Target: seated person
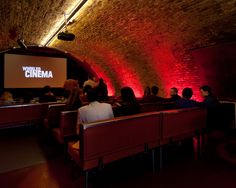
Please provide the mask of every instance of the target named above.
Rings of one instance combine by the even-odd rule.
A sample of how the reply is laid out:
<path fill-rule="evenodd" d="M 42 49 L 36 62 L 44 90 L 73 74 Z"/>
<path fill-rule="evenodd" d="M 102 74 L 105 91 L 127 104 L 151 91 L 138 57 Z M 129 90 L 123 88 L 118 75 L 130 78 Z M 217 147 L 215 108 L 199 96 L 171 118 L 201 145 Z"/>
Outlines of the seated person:
<path fill-rule="evenodd" d="M 178 89 L 174 87 L 170 89 L 170 98 L 167 99 L 167 101 L 171 102 L 175 102 L 179 99 L 181 99 L 181 98 L 178 94 Z"/>
<path fill-rule="evenodd" d="M 179 108 L 186 108 L 197 107 L 198 105 L 198 104 L 195 100 L 191 100 L 191 98 L 193 94 L 193 92 L 191 88 L 184 88 L 182 92 L 182 96 L 183 98 L 177 100 L 176 103 L 176 107 Z"/>
<path fill-rule="evenodd" d="M 90 103 L 89 104 L 78 109 L 77 128 L 77 134 L 79 135 L 80 124 L 83 123 L 88 123 L 97 121 L 102 120 L 111 119 L 114 117 L 112 107 L 110 104 L 106 103 L 102 103 L 98 102 L 99 96 L 97 90 L 93 89 L 91 89 L 87 91 L 87 98 Z M 76 149 L 80 148 L 79 147 L 79 141 L 72 146 Z"/>
<path fill-rule="evenodd" d="M 99 82 L 97 88 L 99 95 L 99 99 L 103 101 L 108 100 L 109 99 L 108 94 L 107 86 L 103 79 L 101 78 L 100 77 Z"/>
<path fill-rule="evenodd" d="M 106 103 L 102 103 L 98 102 L 99 97 L 98 93 L 96 89 L 90 89 L 87 93 L 87 98 L 89 102 L 89 105 L 84 106 L 78 109 L 78 121 L 77 125 L 79 125 L 81 123 L 87 123 L 102 120 L 110 119 L 114 117 L 112 107 L 110 104 Z"/>
<path fill-rule="evenodd" d="M 150 103 L 159 102 L 163 102 L 164 100 L 164 98 L 158 96 L 159 88 L 157 86 L 153 86 L 151 89 L 151 95 L 147 96 L 143 98 L 142 102 Z"/>
<path fill-rule="evenodd" d="M 202 96 L 204 97 L 203 106 L 209 108 L 211 108 L 219 105 L 219 102 L 216 97 L 213 96 L 211 88 L 209 86 L 205 85 L 205 86 L 200 87 L 200 91 Z"/>
<path fill-rule="evenodd" d="M 216 97 L 214 97 L 213 93 L 212 95 L 212 91 L 210 87 L 206 85 L 201 87 L 200 86 L 200 91 L 202 96 L 204 97 L 204 101 L 201 103 L 203 107 L 205 107 L 207 110 L 207 131 L 212 131 L 216 129 L 222 129 L 221 116 L 222 115 L 221 113 L 220 104 Z"/>
<path fill-rule="evenodd" d="M 133 88 L 127 87 L 123 87 L 121 90 L 121 102 L 117 103 L 115 103 L 115 115 L 118 116 L 124 116 L 128 115 L 137 114 L 141 112 L 140 106 L 136 98 L 132 89 Z"/>
<path fill-rule="evenodd" d="M 148 86 L 147 86 L 144 91 L 144 93 L 143 98 L 151 95 L 151 88 Z"/>
<path fill-rule="evenodd" d="M 3 93 L 0 98 L 0 105 L 9 105 L 13 104 L 13 101 L 14 103 L 13 97 L 11 93 L 7 91 L 3 92 Z"/>
<path fill-rule="evenodd" d="M 52 93 L 51 88 L 51 87 L 47 85 L 48 86 L 44 86 L 44 88 L 42 90 L 42 94 L 40 98 L 39 97 L 39 101 L 40 103 L 47 102 L 56 102 L 56 98 L 54 94 Z"/>
<path fill-rule="evenodd" d="M 68 97 L 66 101 L 66 108 L 64 109 L 69 110 L 76 110 L 83 105 L 82 104 L 80 97 L 81 90 L 80 89 L 78 86 L 78 82 L 77 80 L 69 79 L 67 80 L 66 80 L 64 84 L 64 88 L 66 92 Z"/>
<path fill-rule="evenodd" d="M 96 78 L 90 75 L 88 76 L 88 80 L 84 82 L 83 87 L 84 88 L 86 88 L 84 87 L 88 85 L 91 86 L 93 88 L 97 87 L 98 83 L 94 80 L 96 80 Z"/>

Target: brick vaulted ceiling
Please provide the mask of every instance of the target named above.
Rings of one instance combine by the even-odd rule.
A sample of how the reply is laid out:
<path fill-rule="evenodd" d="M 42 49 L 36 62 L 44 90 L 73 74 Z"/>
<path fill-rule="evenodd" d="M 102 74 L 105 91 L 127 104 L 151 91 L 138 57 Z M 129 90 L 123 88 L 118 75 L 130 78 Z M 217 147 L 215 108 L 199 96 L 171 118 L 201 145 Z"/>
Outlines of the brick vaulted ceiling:
<path fill-rule="evenodd" d="M 236 0 L 126 0 L 88 0 L 78 17 L 69 25 L 68 29 L 76 35 L 76 40 L 72 42 L 54 40 L 49 46 L 68 51 L 73 54 L 83 61 L 89 63 L 99 76 L 104 77 L 108 84 L 111 93 L 117 91 L 121 86 L 128 85 L 134 88 L 138 96 L 142 95 L 143 88 L 147 85 L 159 84 L 162 96 L 167 93 L 168 88 L 175 86 L 181 88 L 189 86 L 195 89 L 206 81 L 203 75 L 201 67 L 195 62 L 188 53 L 189 49 L 197 48 L 235 40 L 236 38 Z M 63 11 L 69 11 L 74 0 L 1 0 L 0 9 L 1 22 L 0 27 L 0 50 L 16 46 L 16 39 L 20 36 L 24 38 L 27 44 L 41 44 L 42 41 L 59 20 L 63 17 Z"/>

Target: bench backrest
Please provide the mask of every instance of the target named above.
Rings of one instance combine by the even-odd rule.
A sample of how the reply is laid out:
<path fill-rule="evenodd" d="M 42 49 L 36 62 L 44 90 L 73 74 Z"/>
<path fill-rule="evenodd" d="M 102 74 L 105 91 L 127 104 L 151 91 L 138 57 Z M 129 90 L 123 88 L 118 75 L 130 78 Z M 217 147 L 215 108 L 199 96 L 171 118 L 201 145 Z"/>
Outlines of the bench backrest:
<path fill-rule="evenodd" d="M 39 104 L 29 104 L 25 105 L 16 105 L 0 107 L 0 128 L 8 128 L 13 127 L 20 126 L 24 124 L 30 124 L 36 121 L 40 121 L 42 116 L 41 105 Z"/>
<path fill-rule="evenodd" d="M 104 164 L 138 153 L 143 152 L 145 149 L 152 148 L 159 146 L 160 139 L 161 117 L 161 113 L 156 112 L 154 113 L 148 113 L 140 115 L 135 115 L 117 118 L 111 120 L 85 124 L 81 126 L 80 157 L 84 163 L 83 168 L 84 170 L 97 167 L 101 161 Z"/>
<path fill-rule="evenodd" d="M 62 111 L 60 115 L 60 127 L 61 135 L 64 137 L 74 135 L 76 134 L 76 130 L 77 118 L 78 111 L 76 110 L 72 111 Z"/>
<path fill-rule="evenodd" d="M 52 126 L 52 127 L 56 125 L 57 126 L 59 126 L 60 116 L 61 111 L 63 111 L 65 109 L 66 105 L 64 104 L 52 104 L 48 106 L 46 121 L 49 127 Z"/>
<path fill-rule="evenodd" d="M 206 116 L 207 112 L 206 109 L 200 108 L 190 108 L 186 109 L 182 109 L 163 111 L 162 114 L 162 144 L 164 144 L 170 140 L 174 140 L 183 139 L 189 137 L 194 136 L 197 130 L 200 130 L 206 126 Z"/>

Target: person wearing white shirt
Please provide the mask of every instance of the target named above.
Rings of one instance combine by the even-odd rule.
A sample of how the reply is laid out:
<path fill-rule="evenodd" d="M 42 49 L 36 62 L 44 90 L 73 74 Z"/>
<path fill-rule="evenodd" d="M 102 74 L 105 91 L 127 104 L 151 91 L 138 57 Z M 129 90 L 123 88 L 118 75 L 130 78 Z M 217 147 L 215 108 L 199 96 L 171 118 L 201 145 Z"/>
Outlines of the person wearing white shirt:
<path fill-rule="evenodd" d="M 77 127 L 77 133 L 79 136 L 80 124 L 83 123 L 88 123 L 97 121 L 102 120 L 110 119 L 114 118 L 113 110 L 111 105 L 107 103 L 102 103 L 98 102 L 99 95 L 98 94 L 97 90 L 93 89 L 89 89 L 87 93 L 87 97 L 90 104 L 79 108 L 78 110 Z M 74 149 L 79 149 L 79 141 L 78 141 L 72 145 Z"/>
<path fill-rule="evenodd" d="M 107 103 L 102 103 L 98 102 L 98 92 L 94 89 L 90 89 L 87 94 L 88 102 L 89 100 L 90 104 L 79 108 L 78 110 L 77 127 L 77 135 L 79 132 L 79 125 L 82 123 L 88 123 L 96 121 L 110 119 L 114 118 L 113 110 L 111 105 Z"/>

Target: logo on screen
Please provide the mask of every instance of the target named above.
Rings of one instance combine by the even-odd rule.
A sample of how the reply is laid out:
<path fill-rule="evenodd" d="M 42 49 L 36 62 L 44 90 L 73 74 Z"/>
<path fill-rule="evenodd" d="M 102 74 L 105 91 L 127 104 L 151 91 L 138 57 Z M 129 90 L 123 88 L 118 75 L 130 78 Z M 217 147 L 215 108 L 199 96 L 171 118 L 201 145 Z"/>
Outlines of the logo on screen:
<path fill-rule="evenodd" d="M 52 71 L 46 70 L 42 70 L 41 67 L 24 66 L 23 66 L 22 69 L 23 69 L 25 78 L 53 78 L 53 74 Z"/>

